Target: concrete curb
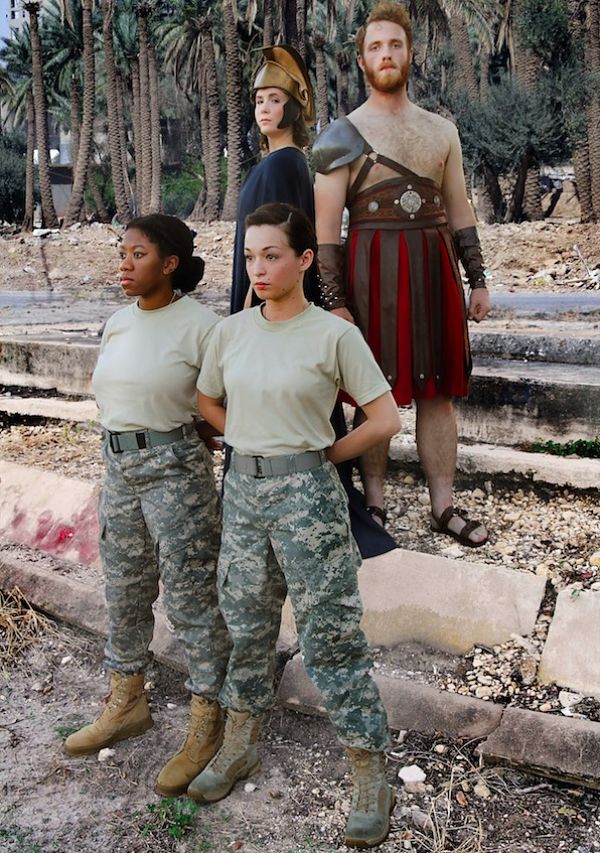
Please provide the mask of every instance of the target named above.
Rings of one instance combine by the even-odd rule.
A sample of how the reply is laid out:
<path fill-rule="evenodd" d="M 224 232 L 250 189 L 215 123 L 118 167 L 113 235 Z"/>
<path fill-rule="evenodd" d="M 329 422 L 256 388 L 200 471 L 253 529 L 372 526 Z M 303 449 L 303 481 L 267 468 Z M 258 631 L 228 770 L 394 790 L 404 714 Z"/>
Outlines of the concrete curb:
<path fill-rule="evenodd" d="M 521 709 L 507 708 L 504 712 L 499 726 L 476 750 L 485 761 L 492 763 L 506 763 L 551 778 L 600 789 L 600 724 L 587 721 L 560 717 Z"/>
<path fill-rule="evenodd" d="M 426 734 L 440 734 L 450 738 L 485 739 L 476 750 L 485 762 L 508 764 L 524 771 L 600 790 L 600 724 L 587 721 L 568 719 L 539 712 L 504 707 L 496 704 L 439 690 L 429 686 L 375 674 L 375 680 L 378 685 L 391 728 L 413 730 Z M 308 678 L 300 655 L 296 655 L 286 666 L 279 690 L 278 701 L 284 707 L 306 713 L 325 715 L 319 691 Z"/>
<path fill-rule="evenodd" d="M 600 488 L 600 459 L 574 459 L 558 457 L 540 453 L 531 453 L 491 444 L 462 445 L 458 445 L 457 471 L 470 475 L 497 476 L 539 484 L 584 491 Z M 399 464 L 419 464 L 418 456 L 415 442 L 404 437 L 393 440 L 390 449 L 390 459 Z"/>
<path fill-rule="evenodd" d="M 87 584 L 75 580 L 66 575 L 15 559 L 0 555 L 0 588 L 9 591 L 17 586 L 29 603 L 53 616 L 99 636 L 107 637 L 107 625 L 106 608 L 102 586 Z M 183 652 L 179 643 L 168 627 L 163 614 L 155 611 L 155 623 L 154 636 L 150 648 L 159 661 L 185 673 L 187 669 Z"/>

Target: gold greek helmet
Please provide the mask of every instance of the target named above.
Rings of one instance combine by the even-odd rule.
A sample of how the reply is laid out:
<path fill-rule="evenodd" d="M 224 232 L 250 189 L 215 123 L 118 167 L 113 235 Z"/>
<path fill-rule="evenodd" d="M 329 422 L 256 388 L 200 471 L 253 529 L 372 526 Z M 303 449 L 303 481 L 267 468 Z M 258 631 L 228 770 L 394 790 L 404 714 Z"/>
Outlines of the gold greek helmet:
<path fill-rule="evenodd" d="M 275 87 L 280 88 L 297 101 L 301 108 L 303 117 L 307 125 L 312 125 L 315 121 L 315 114 L 314 99 L 307 69 L 302 58 L 296 49 L 288 45 L 276 45 L 262 48 L 265 61 L 258 71 L 253 86 L 254 91 L 262 88 Z"/>

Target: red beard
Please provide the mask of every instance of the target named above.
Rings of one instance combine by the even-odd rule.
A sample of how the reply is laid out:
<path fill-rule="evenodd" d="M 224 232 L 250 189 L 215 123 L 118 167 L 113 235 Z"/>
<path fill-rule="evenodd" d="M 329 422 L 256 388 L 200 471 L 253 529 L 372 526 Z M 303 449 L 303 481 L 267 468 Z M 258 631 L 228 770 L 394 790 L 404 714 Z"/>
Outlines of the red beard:
<path fill-rule="evenodd" d="M 406 84 L 408 80 L 410 71 L 410 63 L 407 61 L 404 65 L 390 70 L 379 71 L 371 68 L 365 63 L 364 73 L 371 87 L 379 92 L 388 93 L 394 93 L 400 91 Z"/>

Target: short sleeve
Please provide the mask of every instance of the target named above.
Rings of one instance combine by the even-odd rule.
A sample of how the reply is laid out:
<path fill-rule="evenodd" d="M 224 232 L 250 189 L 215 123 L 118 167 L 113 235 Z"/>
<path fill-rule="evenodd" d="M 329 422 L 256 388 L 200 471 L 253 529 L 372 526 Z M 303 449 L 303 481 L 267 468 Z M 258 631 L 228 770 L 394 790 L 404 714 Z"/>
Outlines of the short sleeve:
<path fill-rule="evenodd" d="M 360 405 L 369 403 L 391 390 L 369 347 L 356 326 L 350 326 L 338 340 L 337 356 L 341 387 Z"/>
<path fill-rule="evenodd" d="M 208 336 L 208 340 L 196 386 L 199 392 L 213 399 L 220 399 L 225 396 L 225 392 L 223 374 L 223 367 L 220 353 L 221 345 L 221 336 L 218 332 L 216 323 L 211 332 Z"/>
<path fill-rule="evenodd" d="M 213 315 L 209 317 L 200 337 L 199 344 L 199 366 L 201 367 L 204 363 L 208 350 L 210 342 L 214 334 L 215 329 L 220 320 L 219 316 Z"/>

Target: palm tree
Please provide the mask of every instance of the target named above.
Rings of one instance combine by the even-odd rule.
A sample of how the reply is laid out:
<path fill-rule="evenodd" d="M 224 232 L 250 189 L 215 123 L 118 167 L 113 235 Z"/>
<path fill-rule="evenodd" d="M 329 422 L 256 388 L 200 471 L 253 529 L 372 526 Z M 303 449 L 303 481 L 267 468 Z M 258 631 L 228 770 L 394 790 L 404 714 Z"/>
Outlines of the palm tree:
<path fill-rule="evenodd" d="M 35 137 L 35 114 L 31 73 L 32 63 L 31 41 L 29 28 L 26 24 L 23 28 L 14 33 L 12 38 L 6 41 L 0 52 L 0 60 L 6 64 L 4 68 L 0 66 L 0 102 L 5 108 L 12 125 L 17 127 L 26 124 L 27 138 L 24 215 L 22 225 L 23 230 L 29 231 L 33 229 L 34 211 L 34 161 Z"/>
<path fill-rule="evenodd" d="M 587 93 L 588 84 L 583 86 L 579 85 L 576 91 L 574 86 L 571 92 L 571 108 L 569 112 L 573 126 L 571 131 L 573 153 L 572 154 L 577 189 L 580 205 L 582 222 L 596 222 L 592 193 L 592 185 L 590 159 L 590 143 L 586 119 L 589 111 Z M 568 0 L 569 26 L 573 44 L 575 72 L 578 82 L 585 80 L 584 61 L 587 35 L 586 30 L 586 0 Z"/>
<path fill-rule="evenodd" d="M 32 78 L 35 120 L 35 131 L 38 150 L 38 162 L 40 190 L 43 221 L 46 227 L 58 227 L 59 223 L 53 201 L 50 174 L 50 160 L 48 146 L 48 134 L 47 123 L 48 115 L 43 74 L 43 67 L 42 46 L 39 31 L 39 17 L 41 0 L 25 0 L 23 6 L 29 15 L 29 27 L 31 42 L 32 66 Z"/>
<path fill-rule="evenodd" d="M 160 125 L 159 86 L 155 46 L 150 42 L 148 46 L 148 69 L 150 104 L 151 136 L 151 179 L 149 205 L 149 212 L 160 212 L 162 206 L 161 201 L 161 148 Z"/>
<path fill-rule="evenodd" d="M 600 96 L 598 84 L 600 77 L 600 0 L 587 0 L 587 20 L 585 50 L 585 63 L 591 79 L 591 83 L 588 87 L 587 132 L 589 144 L 589 154 L 591 185 L 591 194 L 593 202 L 593 211 L 595 220 L 600 222 Z"/>
<path fill-rule="evenodd" d="M 123 127 L 123 117 L 119 102 L 119 94 L 120 82 L 118 78 L 113 38 L 113 22 L 115 7 L 114 0 L 102 0 L 104 55 L 106 74 L 106 90 L 108 129 L 108 139 L 110 152 L 112 181 L 114 190 L 117 216 L 120 222 L 124 223 L 128 222 L 131 214 L 126 186 L 126 169 L 124 165 L 126 157 L 122 147 L 123 138 L 121 131 Z"/>
<path fill-rule="evenodd" d="M 234 220 L 237 212 L 237 204 L 241 181 L 241 150 L 242 146 L 241 129 L 241 116 L 240 93 L 242 89 L 242 77 L 235 18 L 233 6 L 233 0 L 223 0 L 224 41 L 225 47 L 226 78 L 227 130 L 227 185 L 223 207 L 222 218 L 228 220 Z"/>
<path fill-rule="evenodd" d="M 140 153 L 141 161 L 136 163 L 136 187 L 140 211 L 143 215 L 149 212 L 152 175 L 152 136 L 148 45 L 149 41 L 148 20 L 151 10 L 151 3 L 146 0 L 140 0 L 137 5 L 137 16 L 139 47 L 139 115 L 141 142 Z"/>

